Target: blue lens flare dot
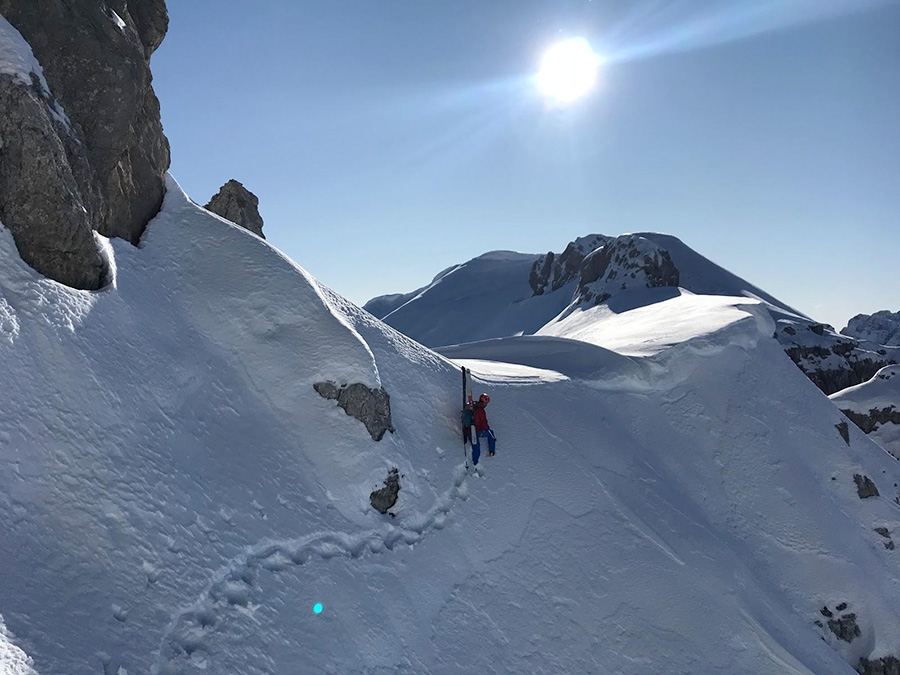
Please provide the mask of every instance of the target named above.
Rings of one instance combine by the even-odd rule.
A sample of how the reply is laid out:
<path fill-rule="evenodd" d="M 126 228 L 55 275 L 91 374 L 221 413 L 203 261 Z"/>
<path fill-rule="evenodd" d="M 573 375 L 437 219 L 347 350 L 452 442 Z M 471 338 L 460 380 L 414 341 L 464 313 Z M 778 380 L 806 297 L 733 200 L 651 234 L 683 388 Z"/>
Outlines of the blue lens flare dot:
<path fill-rule="evenodd" d="M 320 614 L 323 610 L 323 605 L 320 603 L 315 603 L 313 607 L 313 612 L 316 614 Z"/>

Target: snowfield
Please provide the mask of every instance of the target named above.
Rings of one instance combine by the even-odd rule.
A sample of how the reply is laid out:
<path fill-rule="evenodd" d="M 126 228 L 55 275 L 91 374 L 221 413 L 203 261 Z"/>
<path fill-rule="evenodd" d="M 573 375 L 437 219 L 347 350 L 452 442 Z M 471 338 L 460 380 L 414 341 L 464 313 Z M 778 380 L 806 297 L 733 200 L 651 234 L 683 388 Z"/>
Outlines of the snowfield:
<path fill-rule="evenodd" d="M 558 334 L 504 338 L 430 351 L 330 291 L 264 241 L 193 205 L 171 178 L 164 206 L 137 249 L 118 239 L 105 244 L 115 271 L 108 287 L 95 293 L 71 290 L 37 275 L 20 260 L 8 231 L 0 230 L 0 513 L 0 614 L 0 667 L 3 673 L 54 675 L 214 673 L 326 673 L 333 674 L 594 673 L 851 674 L 859 658 L 900 654 L 900 556 L 873 527 L 898 532 L 900 464 L 851 425 L 847 444 L 836 427 L 844 416 L 789 360 L 772 336 L 773 319 L 753 298 L 678 295 L 641 307 L 639 323 L 594 335 L 590 310 L 570 315 Z M 499 440 L 483 477 L 466 471 L 459 428 L 460 372 L 455 359 L 473 367 L 477 388 L 492 394 L 488 414 Z M 375 443 L 362 425 L 312 389 L 319 380 L 382 386 L 390 393 L 395 432 Z M 391 515 L 379 515 L 367 501 L 392 466 L 401 472 L 400 498 Z M 850 642 L 837 639 L 821 609 L 860 628 Z M 853 474 L 869 476 L 880 496 L 860 499 Z"/>

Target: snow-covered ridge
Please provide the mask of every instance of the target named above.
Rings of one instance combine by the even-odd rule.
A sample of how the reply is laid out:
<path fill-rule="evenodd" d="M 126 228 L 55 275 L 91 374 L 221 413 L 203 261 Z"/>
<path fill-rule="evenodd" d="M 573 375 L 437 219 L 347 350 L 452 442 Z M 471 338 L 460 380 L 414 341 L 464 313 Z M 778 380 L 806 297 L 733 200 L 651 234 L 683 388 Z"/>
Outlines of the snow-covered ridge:
<path fill-rule="evenodd" d="M 900 557 L 884 544 L 900 524 L 895 498 L 900 466 L 855 428 L 839 435 L 840 414 L 786 358 L 770 336 L 774 326 L 765 304 L 740 296 L 712 299 L 666 288 L 628 290 L 592 311 L 623 309 L 633 292 L 647 332 L 672 329 L 649 313 L 694 312 L 694 320 L 637 357 L 592 344 L 592 337 L 520 336 L 460 347 L 472 361 L 478 390 L 491 392 L 490 420 L 500 443 L 483 476 L 467 473 L 459 427 L 460 373 L 456 364 L 421 346 L 323 286 L 266 242 L 192 204 L 170 179 L 166 201 L 138 248 L 114 239 L 115 284 L 100 292 L 74 291 L 39 276 L 18 260 L 8 236 L 0 236 L 0 325 L 9 327 L 0 340 L 0 489 L 0 594 L 5 621 L 42 675 L 295 672 L 448 675 L 497 671 L 572 673 L 708 672 L 732 675 L 844 673 L 860 659 L 900 653 Z M 311 386 L 320 379 L 378 384 L 390 393 L 395 433 L 375 443 L 362 425 L 319 396 Z M 430 293 L 494 273 L 501 279 L 511 261 L 484 259 L 453 268 Z M 390 515 L 374 511 L 368 496 L 396 466 L 402 487 Z M 835 632 L 823 619 L 823 606 L 857 628 Z M 854 476 L 865 476 L 881 495 L 861 499 Z"/>
<path fill-rule="evenodd" d="M 528 273 L 529 294 L 522 284 L 522 272 L 517 263 L 495 260 L 495 265 L 475 264 L 483 259 L 476 258 L 437 276 L 432 284 L 413 293 L 373 299 L 366 306 L 385 321 L 426 346 L 436 347 L 507 336 L 538 334 L 564 336 L 584 324 L 595 343 L 616 348 L 636 349 L 638 353 L 685 338 L 684 330 L 660 330 L 651 308 L 645 317 L 634 313 L 643 306 L 686 295 L 746 299 L 762 303 L 777 324 L 772 333 L 790 358 L 824 393 L 830 394 L 868 379 L 882 366 L 900 362 L 900 347 L 885 347 L 838 334 L 832 327 L 820 324 L 756 286 L 723 269 L 672 236 L 651 231 L 610 237 L 591 234 L 568 244 L 563 254 L 548 253 L 535 259 Z M 578 316 L 562 327 L 553 327 L 574 313 Z M 671 325 L 685 324 L 675 315 L 665 320 Z M 695 302 L 683 300 L 665 305 L 666 312 L 682 303 Z M 605 310 L 581 313 L 594 306 L 606 306 Z M 651 331 L 638 336 L 635 326 Z"/>

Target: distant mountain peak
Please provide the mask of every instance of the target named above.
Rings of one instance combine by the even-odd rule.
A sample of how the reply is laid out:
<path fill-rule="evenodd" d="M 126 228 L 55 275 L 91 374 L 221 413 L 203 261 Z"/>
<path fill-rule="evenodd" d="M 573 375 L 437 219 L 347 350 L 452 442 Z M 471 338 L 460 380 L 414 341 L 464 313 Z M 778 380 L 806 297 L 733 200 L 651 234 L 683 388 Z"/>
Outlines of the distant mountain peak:
<path fill-rule="evenodd" d="M 900 311 L 892 313 L 888 310 L 882 310 L 871 315 L 859 314 L 850 319 L 847 327 L 843 328 L 840 333 L 848 336 L 886 346 L 900 346 Z"/>

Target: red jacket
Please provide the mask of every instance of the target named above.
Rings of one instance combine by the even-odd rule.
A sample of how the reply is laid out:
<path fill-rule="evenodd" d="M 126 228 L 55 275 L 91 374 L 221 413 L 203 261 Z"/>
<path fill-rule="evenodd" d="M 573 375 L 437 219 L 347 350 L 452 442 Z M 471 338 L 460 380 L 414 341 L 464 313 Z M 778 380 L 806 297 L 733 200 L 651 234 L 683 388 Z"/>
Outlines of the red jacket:
<path fill-rule="evenodd" d="M 475 403 L 474 410 L 474 420 L 476 429 L 476 433 L 480 434 L 480 433 L 489 429 L 489 424 L 486 415 L 484 404 L 480 401 Z"/>

